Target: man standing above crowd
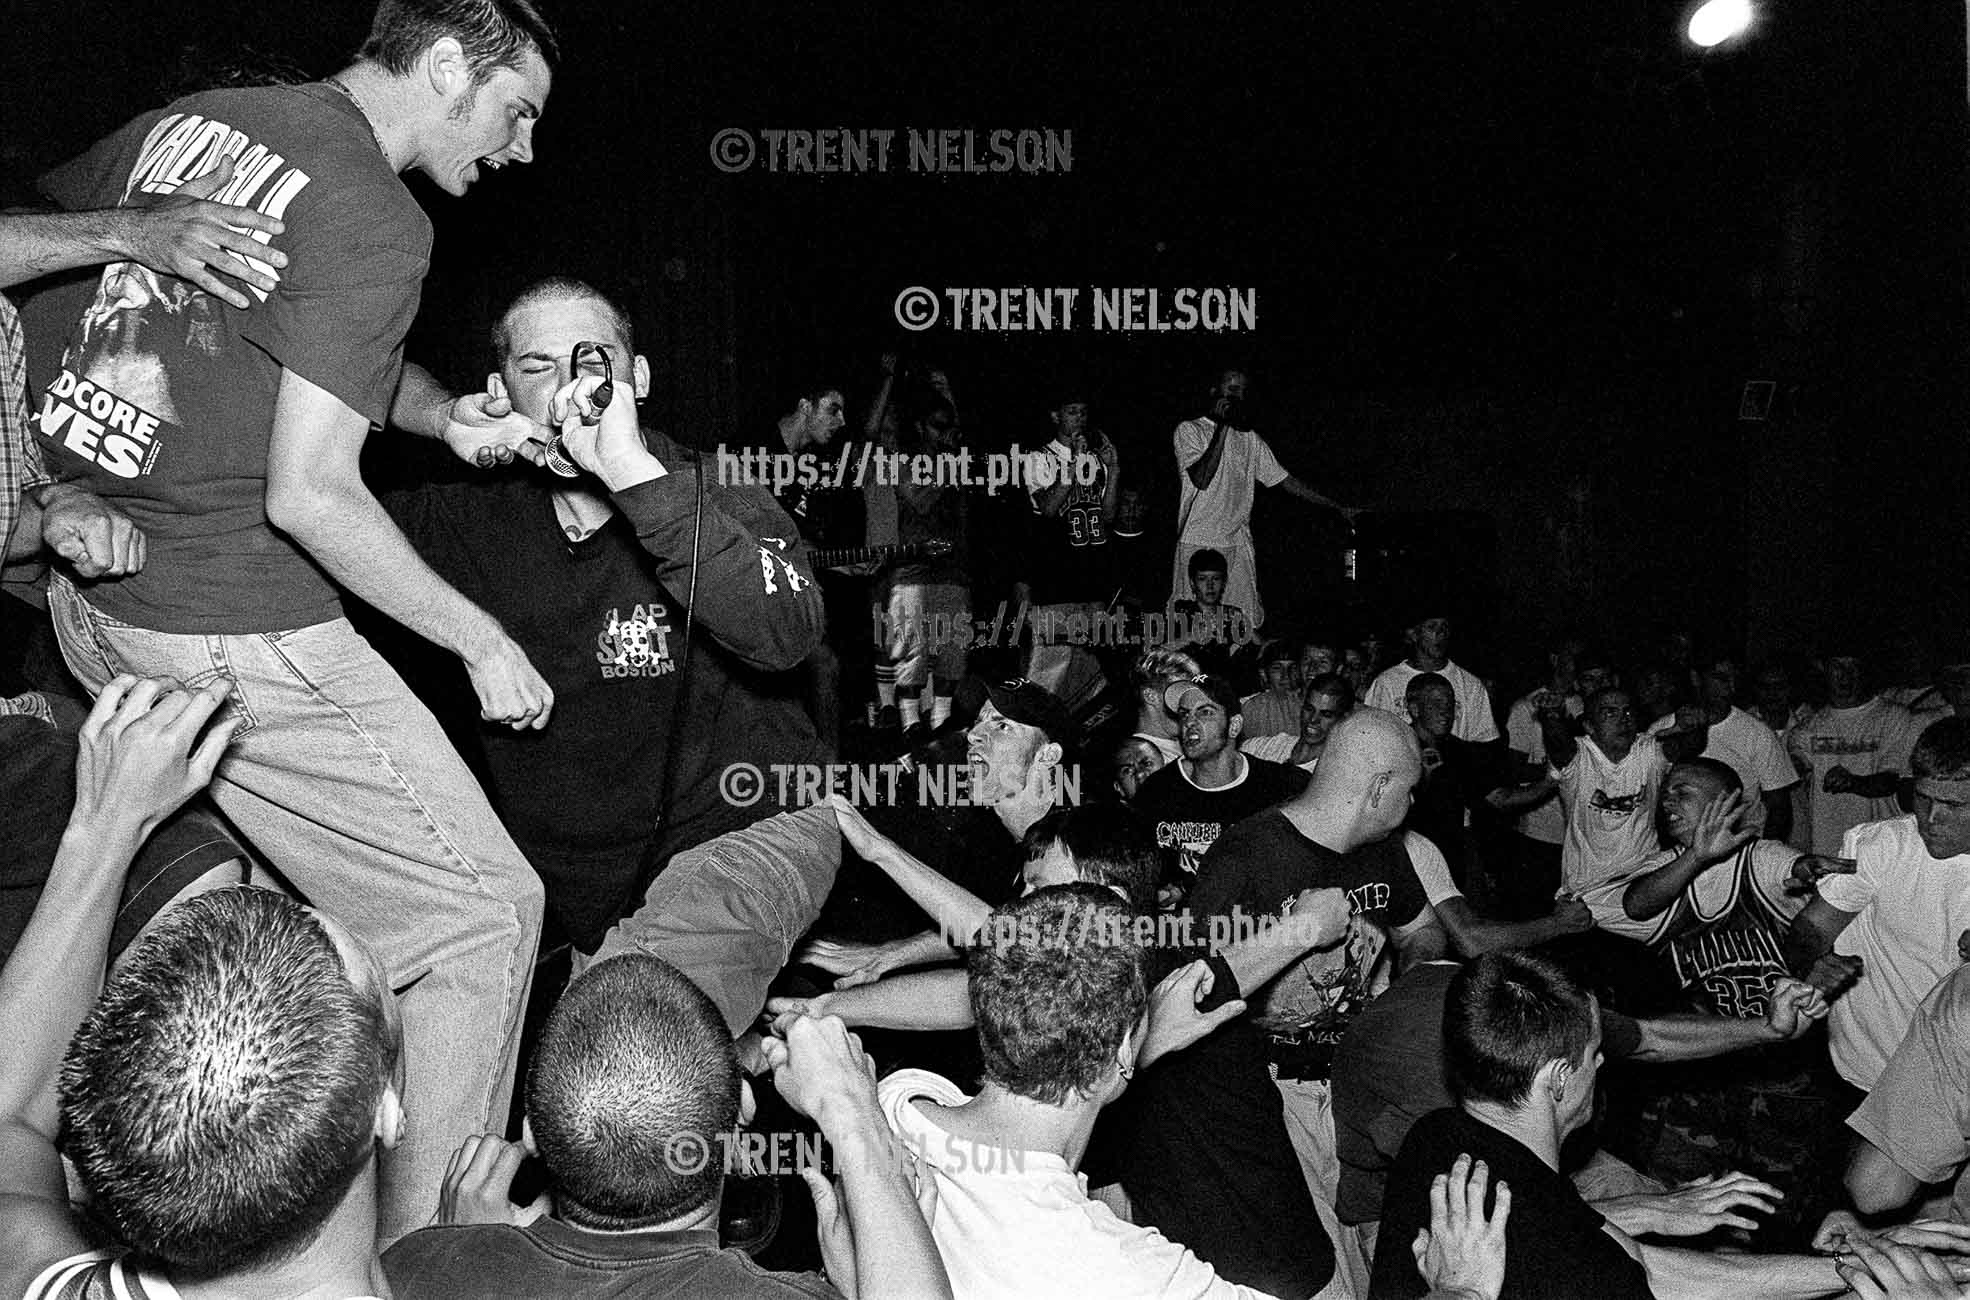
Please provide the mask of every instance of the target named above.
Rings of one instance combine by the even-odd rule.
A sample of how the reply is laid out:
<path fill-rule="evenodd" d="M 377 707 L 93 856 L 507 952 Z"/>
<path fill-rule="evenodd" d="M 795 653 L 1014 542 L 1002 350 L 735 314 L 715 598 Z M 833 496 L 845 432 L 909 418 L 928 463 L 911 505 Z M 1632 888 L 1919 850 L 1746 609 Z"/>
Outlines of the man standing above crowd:
<path fill-rule="evenodd" d="M 147 539 L 143 568 L 111 582 L 56 580 L 49 597 L 65 659 L 92 691 L 125 670 L 195 682 L 228 673 L 241 729 L 212 786 L 216 801 L 295 887 L 348 924 L 411 989 L 404 1006 L 409 1050 L 421 1063 L 407 1100 L 422 1118 L 384 1169 L 383 1223 L 389 1236 L 426 1220 L 448 1157 L 465 1134 L 503 1122 L 539 925 L 540 885 L 437 724 L 343 617 L 339 586 L 464 660 L 486 719 L 523 727 L 545 722 L 553 697 L 513 637 L 423 565 L 361 480 L 360 449 L 388 409 L 428 259 L 432 228 L 397 174 L 417 169 L 448 193 L 462 196 L 485 169 L 530 160 L 532 127 L 546 103 L 558 47 L 530 0 L 385 0 L 357 60 L 334 79 L 312 85 L 201 93 L 139 119 L 43 180 L 44 192 L 66 209 L 156 205 L 223 154 L 235 157 L 234 181 L 215 196 L 281 219 L 287 263 L 277 289 L 244 312 L 192 284 L 123 262 L 109 266 L 71 333 L 38 430 L 56 485 L 41 502 L 87 491 L 126 513 Z"/>
<path fill-rule="evenodd" d="M 1226 603 L 1245 611 L 1253 629 L 1263 625 L 1264 613 L 1256 582 L 1256 555 L 1250 525 L 1255 483 L 1280 488 L 1307 504 L 1334 510 L 1351 519 L 1354 512 L 1318 492 L 1288 472 L 1258 433 L 1238 426 L 1248 381 L 1242 370 L 1223 371 L 1210 393 L 1211 404 L 1206 415 L 1179 423 L 1172 438 L 1180 474 L 1179 535 L 1171 579 L 1173 599 L 1186 590 L 1190 556 L 1205 547 L 1225 552 L 1228 562 Z"/>
<path fill-rule="evenodd" d="M 1803 778 L 1809 851 L 1819 854 L 1839 853 L 1843 836 L 1859 825 L 1895 817 L 1901 810 L 1896 798 L 1919 727 L 1909 710 L 1867 689 L 1863 662 L 1854 656 L 1832 656 L 1826 662 L 1827 703 L 1791 729 L 1786 738 L 1787 750 Z"/>
<path fill-rule="evenodd" d="M 1406 717 L 1405 695 L 1410 679 L 1424 672 L 1437 673 L 1450 682 L 1455 694 L 1457 721 L 1453 734 L 1460 740 L 1483 744 L 1500 738 L 1488 693 L 1479 679 L 1449 659 L 1451 623 L 1447 617 L 1433 616 L 1419 619 L 1404 630 L 1411 652 L 1409 657 L 1381 672 L 1373 681 L 1362 703 Z"/>

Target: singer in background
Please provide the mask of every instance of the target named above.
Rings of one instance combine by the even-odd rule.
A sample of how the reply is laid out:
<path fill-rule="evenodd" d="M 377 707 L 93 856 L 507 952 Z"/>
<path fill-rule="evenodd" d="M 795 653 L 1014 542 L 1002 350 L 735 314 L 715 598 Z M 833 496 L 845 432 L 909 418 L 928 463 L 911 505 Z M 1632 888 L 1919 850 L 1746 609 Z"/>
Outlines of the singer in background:
<path fill-rule="evenodd" d="M 576 965 L 632 948 L 655 953 L 685 972 L 714 1000 L 736 1037 L 762 1009 L 766 986 L 827 895 L 840 859 L 840 834 L 830 810 L 785 811 L 792 790 L 774 778 L 773 765 L 823 763 L 826 753 L 802 705 L 801 663 L 822 638 L 821 594 L 797 549 L 798 533 L 765 487 L 726 483 L 679 443 L 639 425 L 635 402 L 649 392 L 649 363 L 635 352 L 629 318 L 595 288 L 559 277 L 527 287 L 501 315 L 491 337 L 498 366 L 481 396 L 453 400 L 420 374 L 392 412 L 408 431 L 441 438 L 456 414 L 504 426 L 487 437 L 568 459 L 580 476 L 561 478 L 536 463 L 460 483 L 424 484 L 385 500 L 428 563 L 493 613 L 527 650 L 555 690 L 556 712 L 542 731 L 514 734 L 483 727 L 478 734 L 495 803 L 545 883 L 549 923 L 574 944 Z M 598 412 L 590 400 L 607 375 L 614 395 Z"/>
<path fill-rule="evenodd" d="M 1265 616 L 1256 583 L 1256 557 L 1250 525 L 1255 483 L 1278 488 L 1308 504 L 1336 511 L 1351 522 L 1358 511 L 1330 499 L 1286 471 L 1263 438 L 1240 424 L 1248 381 L 1242 370 L 1225 370 L 1210 391 L 1211 406 L 1205 415 L 1179 423 L 1172 438 L 1180 476 L 1179 535 L 1172 573 L 1172 601 L 1188 592 L 1188 565 L 1191 554 L 1206 547 L 1223 552 L 1229 561 L 1225 602 L 1247 611 L 1252 628 L 1261 626 Z"/>

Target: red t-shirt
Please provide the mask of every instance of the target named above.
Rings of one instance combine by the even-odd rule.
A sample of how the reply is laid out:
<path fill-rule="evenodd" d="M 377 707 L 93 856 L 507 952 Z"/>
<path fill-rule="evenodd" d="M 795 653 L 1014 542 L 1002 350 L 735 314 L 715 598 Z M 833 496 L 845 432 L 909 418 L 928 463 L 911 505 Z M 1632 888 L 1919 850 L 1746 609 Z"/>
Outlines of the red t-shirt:
<path fill-rule="evenodd" d="M 216 198 L 277 216 L 287 227 L 277 244 L 290 260 L 275 291 L 245 310 L 234 309 L 188 282 L 125 261 L 103 268 L 92 300 L 70 327 L 61 368 L 46 389 L 35 426 L 51 475 L 82 484 L 127 513 L 148 537 L 148 559 L 140 573 L 88 586 L 89 602 L 111 618 L 169 633 L 246 633 L 308 626 L 340 615 L 338 592 L 312 559 L 266 521 L 265 490 L 275 399 L 284 366 L 320 386 L 375 424 L 382 424 L 401 368 L 403 338 L 416 311 L 431 244 L 431 224 L 385 160 L 360 112 L 335 87 L 317 85 L 203 92 L 135 120 L 41 180 L 43 192 L 65 209 L 155 205 L 227 153 L 235 158 L 234 182 Z"/>

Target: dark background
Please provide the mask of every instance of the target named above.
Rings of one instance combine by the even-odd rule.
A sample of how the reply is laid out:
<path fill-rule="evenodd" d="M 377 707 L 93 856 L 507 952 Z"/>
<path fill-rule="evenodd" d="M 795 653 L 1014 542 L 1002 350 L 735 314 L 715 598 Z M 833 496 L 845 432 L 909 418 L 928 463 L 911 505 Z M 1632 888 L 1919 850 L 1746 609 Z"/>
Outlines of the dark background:
<path fill-rule="evenodd" d="M 785 394 L 816 374 L 844 386 L 858 423 L 884 348 L 947 364 L 975 445 L 1041 441 L 1056 384 L 1088 383 L 1131 479 L 1157 502 L 1148 546 L 1165 555 L 1176 487 L 1168 436 L 1223 363 L 1249 368 L 1254 422 L 1293 471 L 1333 495 L 1389 512 L 1366 539 L 1362 583 L 1340 581 L 1341 531 L 1276 494 L 1260 494 L 1261 584 L 1281 625 L 1383 617 L 1416 588 L 1448 588 L 1466 663 L 1509 670 L 1551 625 L 1578 620 L 1626 652 L 1674 626 L 1771 651 L 1855 643 L 1920 676 L 1933 655 L 1960 656 L 1970 603 L 1965 587 L 1965 36 L 1961 6 L 1766 3 L 1752 40 L 1702 56 L 1680 42 L 1685 5 L 1639 0 L 1568 6 L 1461 0 L 1457 3 L 855 7 L 544 2 L 567 49 L 530 166 L 487 177 L 462 201 L 412 181 L 437 225 L 436 255 L 409 353 L 461 386 L 483 377 L 490 313 L 513 288 L 549 271 L 586 277 L 630 306 L 657 374 L 650 419 L 695 442 L 759 437 Z M 221 59 L 243 42 L 325 76 L 367 30 L 365 0 L 306 5 L 13 3 L 0 53 L 0 162 L 16 200 L 37 173 L 164 96 L 188 46 Z M 896 293 L 914 285 L 1254 286 L 1259 322 L 1251 334 L 903 333 L 890 315 Z M 887 175 L 723 174 L 710 164 L 710 137 L 729 127 L 896 129 Z M 913 176 L 902 165 L 910 127 L 1072 131 L 1069 174 Z M 1778 383 L 1769 420 L 1737 419 L 1745 380 Z"/>

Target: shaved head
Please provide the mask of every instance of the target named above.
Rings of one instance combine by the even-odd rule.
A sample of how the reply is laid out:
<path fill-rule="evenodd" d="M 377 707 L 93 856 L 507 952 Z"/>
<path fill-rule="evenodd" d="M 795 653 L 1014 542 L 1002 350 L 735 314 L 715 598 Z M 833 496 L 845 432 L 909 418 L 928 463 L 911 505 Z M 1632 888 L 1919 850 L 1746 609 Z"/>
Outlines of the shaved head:
<path fill-rule="evenodd" d="M 1396 715 L 1376 708 L 1360 708 L 1335 724 L 1307 789 L 1294 803 L 1342 832 L 1349 845 L 1328 844 L 1339 851 L 1384 838 L 1401 824 L 1409 808 L 1410 794 L 1422 773 L 1421 750 L 1412 728 Z"/>

